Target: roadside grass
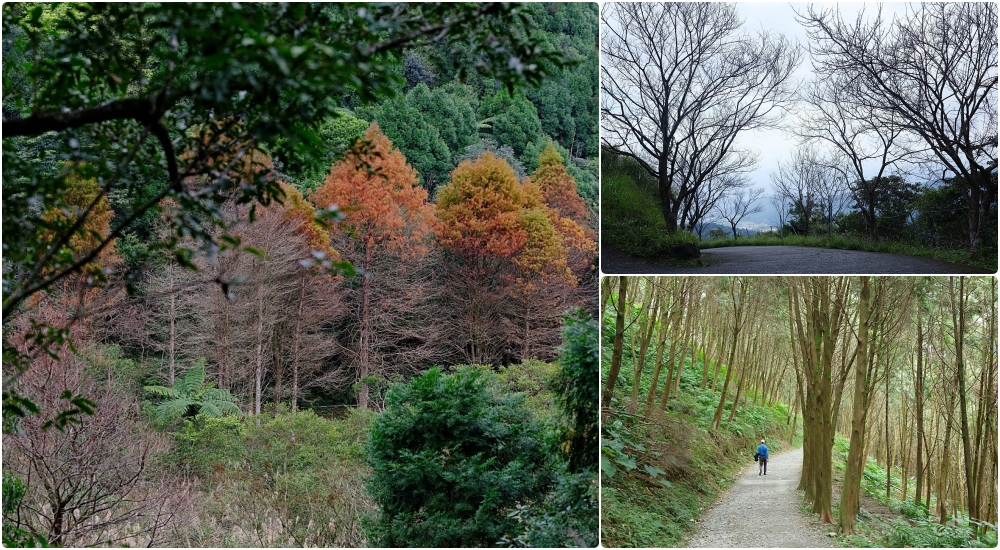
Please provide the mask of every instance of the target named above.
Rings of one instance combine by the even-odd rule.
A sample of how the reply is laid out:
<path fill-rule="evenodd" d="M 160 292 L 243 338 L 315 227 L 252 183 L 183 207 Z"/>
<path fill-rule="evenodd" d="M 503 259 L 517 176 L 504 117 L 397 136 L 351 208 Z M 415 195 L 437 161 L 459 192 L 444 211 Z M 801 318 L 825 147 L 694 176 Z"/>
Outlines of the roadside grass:
<path fill-rule="evenodd" d="M 900 500 L 902 477 L 899 469 L 894 469 L 889 499 L 885 493 L 887 473 L 874 459 L 868 457 L 861 482 L 862 495 L 861 510 L 856 519 L 856 533 L 848 537 L 838 535 L 835 540 L 840 547 L 902 547 L 958 548 L 997 547 L 997 527 L 987 523 L 980 523 L 980 533 L 974 533 L 968 517 L 963 515 L 949 516 L 943 524 L 939 517 L 930 513 L 936 506 L 936 500 L 932 497 L 929 509 L 925 502 L 918 505 L 912 501 L 912 493 L 915 488 L 915 479 L 911 477 L 906 478 L 908 500 Z M 837 435 L 834 442 L 833 458 L 835 494 L 840 494 L 849 446 L 849 441 Z M 839 497 L 833 500 L 833 516 L 839 519 Z M 873 508 L 888 509 L 879 511 Z"/>
<path fill-rule="evenodd" d="M 898 254 L 924 257 L 982 269 L 992 272 L 997 272 L 997 254 L 984 253 L 972 256 L 967 250 L 943 249 L 934 249 L 897 241 L 875 241 L 864 236 L 839 234 L 829 235 L 788 235 L 783 238 L 772 232 L 736 238 L 725 238 L 704 240 L 698 243 L 699 248 L 704 249 L 732 246 L 806 246 Z"/>
<path fill-rule="evenodd" d="M 646 399 L 651 383 L 650 369 L 644 369 L 639 386 L 638 403 L 632 401 L 632 358 L 625 354 L 612 405 L 602 433 L 602 542 L 605 547 L 659 547 L 682 546 L 697 524 L 697 519 L 734 480 L 736 473 L 750 462 L 758 437 L 766 437 L 773 452 L 779 452 L 787 443 L 790 430 L 787 406 L 779 402 L 769 406 L 754 406 L 752 394 L 737 410 L 731 422 L 727 422 L 731 405 L 727 405 L 720 430 L 708 431 L 721 392 L 708 388 L 702 390 L 703 363 L 685 357 L 677 397 L 671 396 L 662 412 L 658 405 L 667 374 L 665 365 L 661 373 L 652 410 L 646 413 Z M 606 339 L 602 373 L 606 377 L 611 355 L 610 339 Z M 719 377 L 726 375 L 724 365 Z"/>
<path fill-rule="evenodd" d="M 677 265 L 699 264 L 697 260 L 685 262 L 671 258 L 671 248 L 677 244 L 688 243 L 698 246 L 698 238 L 689 232 L 680 231 L 673 235 L 667 235 L 655 181 L 635 167 L 629 159 L 606 160 L 602 170 L 601 195 L 601 235 L 602 243 L 635 257 L 660 260 Z"/>

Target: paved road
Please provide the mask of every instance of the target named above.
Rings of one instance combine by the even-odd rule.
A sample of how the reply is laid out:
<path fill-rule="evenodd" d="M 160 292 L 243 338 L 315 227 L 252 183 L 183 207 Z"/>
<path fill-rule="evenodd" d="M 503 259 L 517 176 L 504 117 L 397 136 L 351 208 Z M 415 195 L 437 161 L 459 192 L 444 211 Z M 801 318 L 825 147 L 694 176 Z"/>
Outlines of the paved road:
<path fill-rule="evenodd" d="M 605 245 L 601 255 L 601 271 L 605 274 L 671 274 L 694 275 L 709 274 L 713 275 L 734 274 L 899 274 L 984 274 L 989 273 L 979 269 L 926 258 L 884 253 L 796 246 L 739 246 L 701 250 L 704 267 L 679 267 L 666 265 L 633 257 Z"/>
<path fill-rule="evenodd" d="M 698 520 L 699 527 L 688 543 L 688 547 L 737 548 L 788 547 L 811 548 L 832 546 L 832 538 L 825 535 L 830 529 L 824 529 L 818 520 L 799 511 L 800 501 L 795 490 L 800 477 L 803 451 L 799 448 L 770 457 L 767 476 L 759 476 L 757 463 L 750 464 L 729 490 L 721 496 L 715 505 Z"/>

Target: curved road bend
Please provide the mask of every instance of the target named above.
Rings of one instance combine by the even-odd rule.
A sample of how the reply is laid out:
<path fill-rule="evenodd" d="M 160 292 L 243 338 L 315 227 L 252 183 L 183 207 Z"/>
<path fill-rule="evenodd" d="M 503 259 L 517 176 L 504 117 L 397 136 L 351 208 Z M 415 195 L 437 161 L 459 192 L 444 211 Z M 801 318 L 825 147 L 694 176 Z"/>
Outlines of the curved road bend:
<path fill-rule="evenodd" d="M 986 270 L 920 257 L 873 252 L 797 246 L 745 246 L 725 247 L 701 250 L 703 267 L 685 267 L 669 266 L 633 257 L 618 250 L 605 246 L 601 250 L 601 272 L 608 275 L 623 274 L 680 274 L 684 275 L 765 274 L 908 274 L 916 275 L 935 274 L 989 274 Z"/>
<path fill-rule="evenodd" d="M 697 530 L 688 542 L 688 547 L 743 548 L 795 547 L 802 548 L 832 547 L 832 539 L 825 535 L 831 529 L 822 529 L 817 517 L 806 515 L 799 511 L 800 502 L 796 490 L 801 473 L 803 451 L 799 448 L 770 457 L 767 476 L 758 476 L 758 464 L 752 462 L 735 482 L 699 520 Z"/>

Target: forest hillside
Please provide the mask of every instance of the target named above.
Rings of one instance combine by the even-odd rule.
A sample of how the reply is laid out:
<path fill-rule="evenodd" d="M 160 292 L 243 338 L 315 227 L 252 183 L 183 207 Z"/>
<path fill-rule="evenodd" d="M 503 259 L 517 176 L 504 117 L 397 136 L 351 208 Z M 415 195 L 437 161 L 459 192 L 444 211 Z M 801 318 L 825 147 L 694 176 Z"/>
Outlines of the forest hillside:
<path fill-rule="evenodd" d="M 596 332 L 597 12 L 595 4 L 114 4 L 4 5 L 3 271 L 4 545 L 374 546 L 594 546 L 597 538 Z"/>
<path fill-rule="evenodd" d="M 644 490 L 619 492 L 627 481 L 648 478 L 650 487 L 661 472 L 626 459 L 628 480 L 616 480 L 614 460 L 622 451 L 654 461 L 646 449 L 695 449 L 727 444 L 738 433 L 745 463 L 773 423 L 792 431 L 766 438 L 769 445 L 802 427 L 802 475 L 797 486 L 808 509 L 850 545 L 939 546 L 991 546 L 996 542 L 996 302 L 996 279 L 984 277 L 894 278 L 890 277 L 686 278 L 605 277 L 602 297 L 605 357 L 602 361 L 603 483 L 621 503 L 621 509 L 606 500 L 605 518 L 622 517 L 631 505 L 625 495 L 644 494 Z M 713 453 L 713 472 L 724 472 L 741 462 L 723 448 Z M 613 526 L 621 544 L 652 545 L 657 539 L 637 539 Z M 689 467 L 666 479 L 672 483 L 698 469 Z M 666 528 L 655 536 L 674 541 L 680 536 Z M 694 516 L 694 504 L 679 516 Z M 658 499 L 649 506 L 665 506 Z"/>

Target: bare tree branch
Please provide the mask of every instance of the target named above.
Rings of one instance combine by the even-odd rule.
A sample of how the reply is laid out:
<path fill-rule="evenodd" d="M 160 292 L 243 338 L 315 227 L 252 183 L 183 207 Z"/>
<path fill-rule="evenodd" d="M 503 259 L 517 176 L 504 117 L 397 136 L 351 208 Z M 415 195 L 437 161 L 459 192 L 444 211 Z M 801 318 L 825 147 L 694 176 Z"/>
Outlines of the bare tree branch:
<path fill-rule="evenodd" d="M 602 145 L 607 149 L 636 159 L 659 183 L 659 194 L 668 234 L 682 227 L 693 228 L 709 209 L 700 190 L 705 184 L 719 183 L 718 177 L 746 172 L 756 163 L 756 153 L 736 148 L 736 138 L 741 132 L 773 125 L 777 114 L 791 103 L 793 88 L 791 74 L 800 61 L 800 49 L 783 38 L 766 34 L 736 34 L 742 24 L 733 5 L 706 3 L 608 3 L 602 14 Z"/>

